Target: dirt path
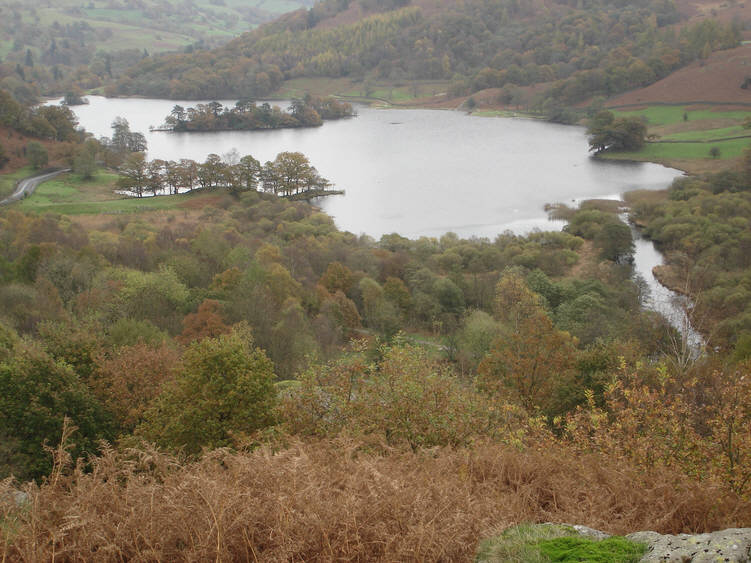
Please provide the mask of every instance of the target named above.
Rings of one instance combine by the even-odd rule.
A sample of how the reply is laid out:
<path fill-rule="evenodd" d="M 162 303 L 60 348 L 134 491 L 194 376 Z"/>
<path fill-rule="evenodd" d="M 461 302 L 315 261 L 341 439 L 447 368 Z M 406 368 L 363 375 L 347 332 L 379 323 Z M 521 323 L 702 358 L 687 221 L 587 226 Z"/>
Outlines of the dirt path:
<path fill-rule="evenodd" d="M 0 201 L 0 205 L 5 205 L 22 199 L 32 194 L 38 185 L 55 177 L 65 172 L 69 172 L 69 169 L 65 169 L 36 175 L 23 179 L 19 181 L 13 194 Z"/>

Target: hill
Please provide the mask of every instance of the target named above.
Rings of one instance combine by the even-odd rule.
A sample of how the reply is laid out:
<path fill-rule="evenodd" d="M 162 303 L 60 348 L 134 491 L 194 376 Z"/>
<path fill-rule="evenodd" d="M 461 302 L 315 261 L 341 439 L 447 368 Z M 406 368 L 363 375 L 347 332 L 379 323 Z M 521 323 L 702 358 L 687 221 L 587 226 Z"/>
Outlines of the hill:
<path fill-rule="evenodd" d="M 312 0 L 199 0 L 186 3 L 168 0 L 91 0 L 85 3 L 69 0 L 21 3 L 10 0 L 0 0 L 0 85 L 14 92 L 19 99 L 25 98 L 18 93 L 28 88 L 34 94 L 60 94 L 75 85 L 84 89 L 98 87 L 105 81 L 117 77 L 146 54 L 197 48 L 215 47 L 288 11 L 312 4 Z"/>
<path fill-rule="evenodd" d="M 736 48 L 714 53 L 705 60 L 696 61 L 649 86 L 616 96 L 607 102 L 607 107 L 617 107 L 633 105 L 643 105 L 661 103 L 678 104 L 697 103 L 734 105 L 751 108 L 751 91 L 746 82 L 751 76 L 751 45 L 744 45 Z"/>
<path fill-rule="evenodd" d="M 695 6 L 678 6 L 663 0 L 571 2 L 566 0 L 519 2 L 512 0 L 469 1 L 458 3 L 435 0 L 354 0 L 347 2 L 328 0 L 309 10 L 299 10 L 241 36 L 220 49 L 186 55 L 154 57 L 143 60 L 118 82 L 112 93 L 174 97 L 267 96 L 286 80 L 304 78 L 347 78 L 362 83 L 366 95 L 374 83 L 385 82 L 398 86 L 426 80 L 443 81 L 450 95 L 463 95 L 489 88 L 504 88 L 504 95 L 512 97 L 514 89 L 546 84 L 545 92 L 533 100 L 538 107 L 575 103 L 596 95 L 609 96 L 655 82 L 690 62 L 709 55 L 714 51 L 738 46 L 741 36 L 742 22 L 735 17 L 729 21 L 695 14 Z"/>

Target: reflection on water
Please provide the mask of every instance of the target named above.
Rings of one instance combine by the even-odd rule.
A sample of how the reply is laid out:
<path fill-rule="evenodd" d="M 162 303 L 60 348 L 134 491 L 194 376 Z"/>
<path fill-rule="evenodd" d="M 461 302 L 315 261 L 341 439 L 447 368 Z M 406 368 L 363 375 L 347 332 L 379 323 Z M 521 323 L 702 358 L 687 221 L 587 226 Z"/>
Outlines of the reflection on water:
<path fill-rule="evenodd" d="M 493 237 L 508 229 L 521 234 L 536 228 L 550 230 L 560 226 L 548 223 L 543 208 L 545 204 L 611 195 L 634 189 L 660 189 L 681 173 L 655 164 L 602 162 L 589 157 L 584 129 L 525 119 L 501 119 L 469 117 L 461 112 L 429 110 L 391 110 L 360 108 L 358 118 L 329 122 L 317 128 L 246 132 L 183 133 L 149 132 L 149 126 L 159 126 L 176 103 L 187 106 L 197 103 L 147 99 L 112 99 L 90 96 L 90 104 L 73 108 L 81 124 L 98 136 L 111 134 L 110 124 L 117 115 L 127 118 L 133 130 L 146 134 L 150 157 L 171 160 L 190 158 L 201 161 L 210 153 L 223 154 L 235 148 L 242 154 L 251 154 L 264 163 L 283 151 L 300 151 L 307 155 L 322 175 L 347 192 L 345 196 L 324 198 L 318 205 L 334 217 L 339 228 L 379 238 L 382 234 L 396 232 L 409 237 L 438 236 L 450 230 L 463 237 Z"/>
<path fill-rule="evenodd" d="M 688 298 L 673 291 L 660 284 L 652 272 L 654 267 L 663 264 L 663 258 L 651 241 L 642 237 L 636 230 L 632 228 L 636 250 L 635 255 L 635 269 L 645 279 L 651 293 L 644 307 L 662 314 L 674 328 L 678 330 L 685 338 L 687 347 L 693 355 L 697 355 L 705 345 L 702 337 L 691 325 L 689 317 L 692 305 Z"/>

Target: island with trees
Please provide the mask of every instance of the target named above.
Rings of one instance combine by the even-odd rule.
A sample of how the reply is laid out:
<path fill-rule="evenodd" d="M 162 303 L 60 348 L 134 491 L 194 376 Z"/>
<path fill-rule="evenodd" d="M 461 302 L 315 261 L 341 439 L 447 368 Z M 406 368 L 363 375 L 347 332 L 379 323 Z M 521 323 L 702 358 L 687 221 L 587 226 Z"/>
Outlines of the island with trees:
<path fill-rule="evenodd" d="M 222 157 L 216 154 L 209 154 L 203 164 L 187 158 L 169 162 L 157 158 L 147 162 L 144 152 L 132 152 L 127 155 L 118 170 L 121 175 L 117 185 L 128 194 L 137 197 L 148 195 L 169 195 L 188 192 L 198 189 L 211 190 L 223 187 L 236 194 L 245 191 L 261 191 L 292 199 L 311 199 L 319 196 L 342 194 L 342 190 L 331 189 L 331 183 L 321 176 L 305 155 L 299 152 L 283 152 L 278 154 L 274 160 L 262 164 L 250 154 L 242 157 L 235 150 Z"/>
<path fill-rule="evenodd" d="M 301 99 L 292 99 L 288 111 L 284 111 L 278 106 L 273 106 L 267 102 L 257 105 L 255 101 L 250 99 L 241 99 L 235 103 L 234 107 L 226 107 L 217 100 L 187 108 L 178 105 L 174 106 L 169 116 L 165 117 L 165 130 L 179 132 L 193 132 L 239 130 L 252 130 L 313 127 L 322 125 L 323 121 L 351 117 L 355 115 L 352 105 L 330 96 L 322 98 L 308 95 Z"/>

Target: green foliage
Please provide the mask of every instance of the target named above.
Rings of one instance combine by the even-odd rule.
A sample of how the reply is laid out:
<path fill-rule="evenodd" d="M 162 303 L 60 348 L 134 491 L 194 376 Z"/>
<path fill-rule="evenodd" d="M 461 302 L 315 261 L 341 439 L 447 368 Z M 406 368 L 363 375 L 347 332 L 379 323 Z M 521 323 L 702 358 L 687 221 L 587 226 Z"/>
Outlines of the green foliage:
<path fill-rule="evenodd" d="M 43 145 L 35 141 L 30 141 L 26 147 L 26 154 L 30 164 L 31 164 L 34 169 L 39 169 L 45 167 L 48 162 L 48 154 Z"/>
<path fill-rule="evenodd" d="M 77 428 L 72 437 L 75 446 L 73 454 L 77 456 L 96 452 L 98 439 L 111 439 L 111 428 L 101 408 L 85 384 L 67 364 L 55 360 L 33 345 L 16 342 L 11 351 L 12 357 L 7 357 L 0 362 L 0 437 L 10 448 L 3 448 L 0 463 L 0 474 L 4 477 L 11 474 L 20 479 L 40 478 L 48 473 L 52 466 L 51 455 L 44 450 L 44 445 L 54 446 L 60 441 L 64 418 L 69 417 Z"/>
<path fill-rule="evenodd" d="M 293 99 L 288 112 L 284 112 L 277 106 L 270 106 L 267 102 L 258 106 L 251 100 L 239 100 L 234 108 L 223 107 L 221 103 L 214 101 L 207 104 L 199 104 L 195 107 L 184 108 L 178 105 L 174 107 L 170 115 L 165 118 L 165 123 L 174 131 L 205 131 L 273 129 L 320 126 L 323 120 L 350 117 L 354 114 L 350 103 L 338 101 L 335 97 L 318 98 L 308 95 L 303 99 Z"/>
<path fill-rule="evenodd" d="M 166 387 L 146 416 L 146 421 L 135 431 L 140 435 L 164 447 L 196 455 L 204 448 L 210 449 L 241 444 L 247 436 L 272 424 L 275 395 L 273 366 L 263 351 L 255 347 L 248 329 L 240 327 L 228 334 L 195 342 L 183 354 L 183 364 L 174 381 Z"/>
<path fill-rule="evenodd" d="M 595 116 L 588 127 L 587 132 L 589 139 L 590 150 L 600 153 L 607 151 L 636 151 L 644 146 L 647 131 L 646 124 L 640 119 L 636 117 L 628 117 L 616 118 L 611 111 L 602 111 Z"/>
<path fill-rule="evenodd" d="M 446 366 L 429 357 L 425 350 L 397 341 L 395 345 L 378 349 L 380 359 L 374 363 L 367 363 L 363 355 L 358 354 L 338 362 L 313 368 L 300 375 L 298 385 L 289 389 L 282 401 L 282 412 L 286 425 L 295 433 L 322 436 L 332 436 L 343 433 L 374 437 L 395 445 L 407 445 L 414 450 L 439 445 L 463 445 L 480 433 L 493 431 L 496 413 L 488 410 L 484 398 L 462 383 Z"/>

